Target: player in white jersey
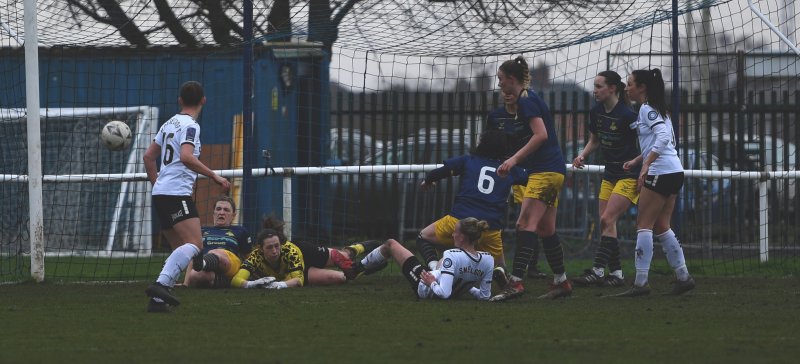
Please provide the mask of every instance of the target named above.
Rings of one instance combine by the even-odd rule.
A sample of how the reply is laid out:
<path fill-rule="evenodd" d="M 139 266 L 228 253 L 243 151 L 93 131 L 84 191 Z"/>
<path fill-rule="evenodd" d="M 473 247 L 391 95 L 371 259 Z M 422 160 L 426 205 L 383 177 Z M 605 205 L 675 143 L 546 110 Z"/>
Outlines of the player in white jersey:
<path fill-rule="evenodd" d="M 199 116 L 206 101 L 202 86 L 197 81 L 188 81 L 181 86 L 178 101 L 181 111 L 166 122 L 161 128 L 143 157 L 148 178 L 153 185 L 153 204 L 156 210 L 161 228 L 173 251 L 167 259 L 156 281 L 148 286 L 145 292 L 150 297 L 147 312 L 169 312 L 169 305 L 176 306 L 180 303 L 171 291 L 181 272 L 185 270 L 194 255 L 199 254 L 202 249 L 202 237 L 200 221 L 195 204 L 191 196 L 198 172 L 206 176 L 222 187 L 224 193 L 230 188 L 230 182 L 215 173 L 198 159 L 200 152 L 200 128 L 196 121 Z M 156 161 L 160 156 L 161 162 L 160 173 L 156 167 Z"/>
<path fill-rule="evenodd" d="M 402 267 L 402 272 L 411 285 L 411 288 L 419 298 L 433 298 L 446 299 L 468 292 L 478 300 L 489 300 L 491 293 L 492 271 L 494 267 L 494 260 L 489 253 L 475 250 L 475 246 L 484 231 L 488 230 L 489 224 L 485 221 L 470 217 L 459 220 L 453 233 L 454 244 L 456 248 L 445 251 L 437 270 L 430 271 L 428 267 L 422 264 L 413 254 L 394 239 L 390 239 L 380 247 L 371 252 L 359 262 L 356 263 L 354 268 L 357 273 L 380 267 L 391 257 Z"/>
<path fill-rule="evenodd" d="M 682 248 L 670 226 L 670 221 L 677 195 L 683 184 L 684 177 L 683 168 L 676 152 L 674 132 L 671 121 L 667 114 L 664 82 L 659 68 L 651 70 L 636 70 L 629 76 L 625 90 L 630 100 L 641 104 L 636 124 L 643 161 L 638 181 L 640 193 L 637 221 L 637 238 L 635 259 L 636 275 L 632 288 L 616 296 L 635 297 L 649 294 L 648 274 L 653 254 L 653 237 L 660 242 L 670 265 L 674 269 L 677 279 L 672 290 L 667 294 L 678 295 L 695 288 L 695 282 L 688 272 Z M 626 163 L 623 168 L 628 169 L 632 167 L 631 163 Z"/>

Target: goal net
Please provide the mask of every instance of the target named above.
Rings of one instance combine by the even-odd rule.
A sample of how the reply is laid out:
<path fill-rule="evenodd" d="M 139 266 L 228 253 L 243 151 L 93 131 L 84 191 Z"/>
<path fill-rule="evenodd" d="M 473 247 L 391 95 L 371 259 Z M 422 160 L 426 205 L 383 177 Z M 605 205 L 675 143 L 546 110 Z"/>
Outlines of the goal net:
<path fill-rule="evenodd" d="M 50 108 L 41 110 L 43 184 L 45 252 L 47 256 L 68 255 L 80 255 L 118 257 L 128 254 L 148 256 L 152 248 L 150 204 L 150 184 L 141 177 L 144 170 L 141 158 L 158 128 L 158 109 L 153 107 L 110 107 L 106 108 Z M 29 254 L 28 229 L 27 167 L 26 114 L 25 109 L 0 109 L 0 187 L 0 214 L 3 225 L 0 231 L 4 254 Z M 111 151 L 105 148 L 99 138 L 103 125 L 112 120 L 124 121 L 134 134 L 131 147 L 121 151 Z"/>
<path fill-rule="evenodd" d="M 169 11 L 150 2 L 85 2 L 92 6 L 75 6 L 72 2 L 38 1 L 43 104 L 55 107 L 68 121 L 47 108 L 43 129 L 45 179 L 46 245 L 49 254 L 104 254 L 112 257 L 167 251 L 149 212 L 146 181 L 124 173 L 141 171 L 141 156 L 104 150 L 96 140 L 104 120 L 126 120 L 139 137 L 144 135 L 141 110 L 122 115 L 104 105 L 152 105 L 150 133 L 176 110 L 177 87 L 191 78 L 203 82 L 209 100 L 200 119 L 203 145 L 201 161 L 233 178 L 239 221 L 255 235 L 262 217 L 271 214 L 290 222 L 292 238 L 334 245 L 367 238 L 413 241 L 421 229 L 450 211 L 459 179 L 444 180 L 434 191 L 423 192 L 417 187 L 425 172 L 448 158 L 468 153 L 485 127 L 487 112 L 503 105 L 495 77 L 499 64 L 522 54 L 531 67 L 532 87 L 550 105 L 566 165 L 581 151 L 589 136 L 585 124 L 594 101 L 592 91 L 595 74 L 608 69 L 627 77 L 635 69 L 661 68 L 670 94 L 677 86 L 680 103 L 673 118 L 687 178 L 672 222 L 691 264 L 728 275 L 778 266 L 797 273 L 800 199 L 796 192 L 800 111 L 800 59 L 788 44 L 797 45 L 798 6 L 787 0 L 752 1 L 763 17 L 756 16 L 745 0 L 680 0 L 675 14 L 670 0 L 588 1 L 393 1 L 375 0 L 336 2 L 326 8 L 303 1 L 253 1 L 253 43 L 244 42 L 245 24 L 241 1 L 223 2 L 218 8 L 199 1 L 171 1 Z M 6 108 L 2 117 L 2 249 L 9 263 L 27 250 L 24 114 Z M 600 237 L 599 201 L 600 168 L 596 165 L 584 171 L 569 170 L 559 205 L 556 228 L 564 240 L 568 259 L 591 259 Z M 24 108 L 22 4 L 14 1 L 0 10 L 0 106 Z M 636 208 L 632 207 L 619 218 L 618 232 L 626 258 L 634 253 Z M 204 224 L 210 224 L 216 188 L 200 178 L 194 196 Z M 512 256 L 517 206 L 508 207 L 506 257 Z M 161 265 L 146 263 L 147 274 L 120 273 L 117 277 L 147 279 Z M 64 275 L 80 279 L 113 279 L 93 272 Z M 250 157 L 253 178 L 243 180 L 243 156 Z M 252 72 L 247 76 L 244 50 L 253 45 Z M 125 258 L 111 263 L 134 267 L 150 260 Z M 24 276 L 24 269 L 9 274 L 5 263 L 0 280 Z M 51 264 L 84 268 L 94 263 L 70 261 Z M 88 106 L 98 107 L 105 116 L 79 114 Z M 245 129 L 241 115 L 252 115 L 253 126 Z M 58 128 L 72 128 L 88 135 L 59 133 Z M 251 148 L 244 150 L 244 137 L 252 138 Z M 252 88 L 243 87 L 250 76 L 254 80 Z M 678 40 L 671 38 L 677 24 Z"/>

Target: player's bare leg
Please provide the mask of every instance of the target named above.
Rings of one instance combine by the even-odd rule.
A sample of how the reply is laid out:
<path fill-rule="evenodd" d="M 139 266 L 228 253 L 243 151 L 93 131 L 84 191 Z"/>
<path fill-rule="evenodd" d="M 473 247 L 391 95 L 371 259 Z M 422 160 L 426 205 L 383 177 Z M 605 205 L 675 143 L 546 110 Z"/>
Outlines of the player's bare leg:
<path fill-rule="evenodd" d="M 317 286 L 333 285 L 344 284 L 347 280 L 344 273 L 340 271 L 333 270 L 327 269 L 322 269 L 314 267 L 310 267 L 308 270 L 308 275 L 307 279 L 309 284 Z"/>

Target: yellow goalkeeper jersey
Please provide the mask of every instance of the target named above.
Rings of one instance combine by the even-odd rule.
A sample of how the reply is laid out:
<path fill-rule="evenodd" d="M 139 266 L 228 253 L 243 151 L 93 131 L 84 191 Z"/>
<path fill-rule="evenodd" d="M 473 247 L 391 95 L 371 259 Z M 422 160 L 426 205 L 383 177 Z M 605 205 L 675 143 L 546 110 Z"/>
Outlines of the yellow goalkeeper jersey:
<path fill-rule="evenodd" d="M 258 247 L 251 252 L 243 263 L 239 271 L 234 277 L 231 283 L 233 287 L 242 287 L 246 281 L 253 280 L 269 276 L 275 277 L 279 281 L 287 281 L 298 277 L 300 281 L 300 286 L 304 285 L 304 273 L 305 269 L 303 255 L 300 249 L 292 243 L 288 241 L 281 245 L 281 254 L 278 267 L 271 266 Z"/>

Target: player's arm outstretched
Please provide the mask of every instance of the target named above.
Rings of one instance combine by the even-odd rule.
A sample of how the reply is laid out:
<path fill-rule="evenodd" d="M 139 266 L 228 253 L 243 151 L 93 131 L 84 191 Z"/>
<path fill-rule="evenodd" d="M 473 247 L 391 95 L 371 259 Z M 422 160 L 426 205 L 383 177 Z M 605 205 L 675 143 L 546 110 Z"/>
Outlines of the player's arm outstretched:
<path fill-rule="evenodd" d="M 420 188 L 424 191 L 428 190 L 435 185 L 437 181 L 457 175 L 460 175 L 463 169 L 465 156 L 458 157 L 445 161 L 444 165 L 429 172 L 421 183 Z"/>
<path fill-rule="evenodd" d="M 204 164 L 193 154 L 195 146 L 190 143 L 185 143 L 181 145 L 180 156 L 180 161 L 188 168 L 194 172 L 201 174 L 211 179 L 221 187 L 226 191 L 230 189 L 230 182 L 225 178 L 218 175 Z"/>

